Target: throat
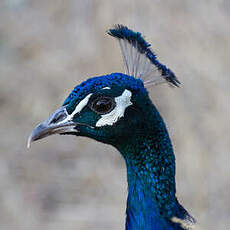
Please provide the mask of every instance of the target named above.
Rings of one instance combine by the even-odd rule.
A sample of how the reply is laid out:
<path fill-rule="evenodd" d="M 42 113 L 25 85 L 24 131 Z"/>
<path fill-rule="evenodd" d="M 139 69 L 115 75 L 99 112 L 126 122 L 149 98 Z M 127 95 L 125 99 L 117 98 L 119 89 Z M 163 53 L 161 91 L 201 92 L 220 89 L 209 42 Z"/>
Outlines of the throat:
<path fill-rule="evenodd" d="M 167 223 L 170 219 L 174 212 L 174 207 L 176 202 L 175 193 L 175 187 L 172 181 L 166 179 L 162 173 L 159 177 L 156 172 L 161 169 L 154 168 L 154 170 L 149 169 L 153 167 L 147 164 L 140 166 L 127 161 L 128 194 L 126 213 L 126 223 L 127 229 L 146 229 L 165 229 L 160 227 L 167 225 Z"/>
<path fill-rule="evenodd" d="M 175 158 L 170 140 L 164 124 L 162 124 L 163 126 L 161 131 L 157 135 L 153 135 L 154 133 L 132 137 L 123 144 L 118 147 L 126 162 L 127 170 L 128 190 L 128 194 L 126 214 L 126 230 L 139 230 L 143 229 L 147 230 L 174 229 L 183 229 L 179 225 L 172 222 L 171 219 L 175 217 L 182 219 L 186 218 L 187 213 L 181 205 L 179 204 L 175 195 L 176 191 L 175 182 Z"/>

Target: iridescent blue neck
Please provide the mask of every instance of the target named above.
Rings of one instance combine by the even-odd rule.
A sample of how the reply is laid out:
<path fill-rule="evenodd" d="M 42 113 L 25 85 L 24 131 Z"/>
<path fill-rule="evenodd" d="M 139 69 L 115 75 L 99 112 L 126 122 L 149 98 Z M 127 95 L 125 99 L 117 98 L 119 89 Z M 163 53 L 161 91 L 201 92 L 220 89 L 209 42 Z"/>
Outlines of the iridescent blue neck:
<path fill-rule="evenodd" d="M 186 212 L 180 204 L 179 204 L 175 195 L 176 190 L 175 185 L 175 158 L 169 136 L 164 123 L 157 111 L 154 111 L 155 119 L 143 130 L 136 135 L 132 136 L 119 145 L 118 148 L 126 162 L 127 168 L 128 190 L 128 194 L 126 216 L 126 230 L 153 230 L 184 229 L 179 226 L 179 224 L 172 223 L 171 218 L 175 216 L 184 219 L 186 214 Z"/>

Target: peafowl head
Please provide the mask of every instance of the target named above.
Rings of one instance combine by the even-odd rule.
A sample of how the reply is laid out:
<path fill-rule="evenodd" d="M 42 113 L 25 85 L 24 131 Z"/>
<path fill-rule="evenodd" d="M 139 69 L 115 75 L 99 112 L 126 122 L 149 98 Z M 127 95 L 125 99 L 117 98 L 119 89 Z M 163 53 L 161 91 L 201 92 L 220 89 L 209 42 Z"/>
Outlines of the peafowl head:
<path fill-rule="evenodd" d="M 108 144 L 116 145 L 125 140 L 135 132 L 138 132 L 148 127 L 147 121 L 149 116 L 149 111 L 153 109 L 153 107 L 143 83 L 142 80 L 120 73 L 112 73 L 114 74 L 91 78 L 77 86 L 73 90 L 64 102 L 65 103 L 46 120 L 37 126 L 37 127 L 30 136 L 29 142 L 54 134 L 72 134 L 78 136 L 86 136 Z"/>
<path fill-rule="evenodd" d="M 118 39 L 121 48 L 125 66 L 126 74 L 120 73 L 114 73 L 107 75 L 91 78 L 77 86 L 73 90 L 64 102 L 64 104 L 47 119 L 36 127 L 28 139 L 28 147 L 34 141 L 48 136 L 54 134 L 70 134 L 78 136 L 86 136 L 105 143 L 115 145 L 119 144 L 135 133 L 144 132 L 148 130 L 149 120 L 154 120 L 154 111 L 156 110 L 149 98 L 146 88 L 150 85 L 155 85 L 160 83 L 167 82 L 172 85 L 178 86 L 179 82 L 173 73 L 156 59 L 155 54 L 151 51 L 150 46 L 143 38 L 140 33 L 134 32 L 126 27 L 118 24 L 114 29 L 109 29 L 108 34 Z"/>
<path fill-rule="evenodd" d="M 98 141 L 112 145 L 118 149 L 125 159 L 127 167 L 128 188 L 129 192 L 127 203 L 126 216 L 126 229 L 144 229 L 148 230 L 163 229 L 175 229 L 179 230 L 184 229 L 179 222 L 173 220 L 184 220 L 192 223 L 195 221 L 179 203 L 175 195 L 176 191 L 175 182 L 175 159 L 173 150 L 169 136 L 163 120 L 150 99 L 146 87 L 166 82 L 173 86 L 178 86 L 180 83 L 172 71 L 158 61 L 150 46 L 143 38 L 140 33 L 133 31 L 122 25 L 118 25 L 108 31 L 108 34 L 118 39 L 121 49 L 126 73 L 115 73 L 91 78 L 75 87 L 59 109 L 54 112 L 50 117 L 36 127 L 31 134 L 28 140 L 28 148 L 31 142 L 55 134 L 70 134 L 78 136 L 84 136 L 92 138 Z"/>

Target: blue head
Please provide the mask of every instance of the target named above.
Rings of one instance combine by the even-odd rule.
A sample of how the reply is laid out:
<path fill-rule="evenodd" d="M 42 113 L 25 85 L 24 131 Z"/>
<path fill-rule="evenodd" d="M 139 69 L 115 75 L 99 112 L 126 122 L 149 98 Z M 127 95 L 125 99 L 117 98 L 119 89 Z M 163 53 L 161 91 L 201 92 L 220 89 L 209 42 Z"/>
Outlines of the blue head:
<path fill-rule="evenodd" d="M 64 102 L 63 106 L 55 112 L 45 121 L 38 126 L 34 131 L 31 137 L 30 141 L 37 140 L 52 134 L 71 134 L 79 136 L 86 136 L 102 142 L 116 146 L 120 145 L 124 140 L 136 133 L 142 132 L 148 129 L 149 123 L 146 121 L 154 119 L 153 115 L 149 116 L 155 108 L 152 104 L 149 98 L 148 93 L 144 86 L 142 80 L 120 73 L 112 73 L 114 74 L 91 78 L 77 86 L 73 90 Z"/>
<path fill-rule="evenodd" d="M 157 124 L 156 127 L 161 127 L 159 120 L 159 115 L 149 99 L 148 94 L 145 87 L 165 82 L 178 87 L 179 82 L 173 72 L 157 60 L 156 56 L 152 51 L 149 44 L 143 38 L 140 33 L 133 31 L 122 25 L 118 25 L 114 28 L 109 30 L 108 34 L 118 39 L 121 47 L 125 68 L 127 74 L 118 73 L 92 78 L 75 87 L 73 91 L 65 101 L 62 107 L 53 114 L 44 122 L 37 127 L 31 135 L 28 141 L 28 145 L 33 141 L 52 134 L 72 134 L 91 137 L 99 141 L 115 145 L 120 145 L 126 138 L 148 130 L 149 120 Z"/>

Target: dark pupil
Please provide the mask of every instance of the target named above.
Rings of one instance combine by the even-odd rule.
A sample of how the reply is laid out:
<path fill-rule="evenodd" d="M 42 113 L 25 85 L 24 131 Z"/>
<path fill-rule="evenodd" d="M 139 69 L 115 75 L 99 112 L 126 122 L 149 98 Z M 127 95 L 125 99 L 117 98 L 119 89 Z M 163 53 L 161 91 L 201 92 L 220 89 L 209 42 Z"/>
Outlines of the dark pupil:
<path fill-rule="evenodd" d="M 111 99 L 109 98 L 102 98 L 98 100 L 96 100 L 93 104 L 93 108 L 96 112 L 101 113 L 106 113 L 110 111 L 113 105 L 113 103 Z"/>

